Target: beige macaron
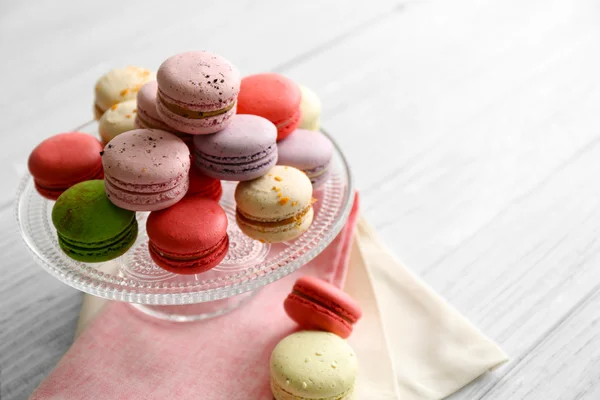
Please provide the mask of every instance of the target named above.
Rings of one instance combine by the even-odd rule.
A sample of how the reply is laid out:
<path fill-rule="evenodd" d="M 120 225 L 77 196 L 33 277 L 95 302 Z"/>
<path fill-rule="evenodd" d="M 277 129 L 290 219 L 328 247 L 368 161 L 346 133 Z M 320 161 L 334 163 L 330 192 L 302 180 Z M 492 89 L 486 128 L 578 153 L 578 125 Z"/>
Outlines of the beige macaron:
<path fill-rule="evenodd" d="M 129 100 L 110 107 L 100 118 L 98 127 L 100 136 L 105 145 L 115 137 L 124 132 L 136 129 L 135 122 L 137 100 Z"/>
<path fill-rule="evenodd" d="M 135 99 L 140 88 L 146 83 L 156 79 L 156 74 L 144 68 L 133 66 L 129 66 L 124 68 L 114 69 L 102 76 L 97 82 L 95 88 L 95 96 L 94 113 L 96 119 L 100 119 L 104 112 L 114 105 L 128 100 Z"/>
<path fill-rule="evenodd" d="M 235 198 L 237 206 L 236 219 L 239 227 L 247 235 L 260 241 L 275 243 L 291 240 L 299 236 L 307 230 L 312 222 L 314 213 L 312 205 L 312 185 L 309 178 L 301 171 L 292 167 L 284 166 L 275 166 L 265 175 L 256 179 L 239 183 L 235 192 Z"/>
<path fill-rule="evenodd" d="M 276 400 L 323 399 L 348 400 L 352 398 L 358 373 L 358 362 L 354 351 L 344 339 L 332 333 L 320 331 L 302 331 L 292 334 L 280 341 L 272 352 L 270 360 L 270 382 L 272 393 Z"/>
<path fill-rule="evenodd" d="M 301 92 L 301 120 L 299 128 L 314 131 L 318 131 L 320 127 L 321 101 L 313 91 L 306 87 L 299 85 Z"/>

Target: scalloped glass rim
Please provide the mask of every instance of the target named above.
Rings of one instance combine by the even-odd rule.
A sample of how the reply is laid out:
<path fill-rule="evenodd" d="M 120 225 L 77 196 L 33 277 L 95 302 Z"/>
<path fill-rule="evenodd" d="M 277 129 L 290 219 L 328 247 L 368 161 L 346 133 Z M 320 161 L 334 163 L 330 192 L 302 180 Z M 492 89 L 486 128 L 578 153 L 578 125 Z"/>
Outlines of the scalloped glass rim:
<path fill-rule="evenodd" d="M 28 173 L 24 176 L 19 187 L 15 207 L 15 215 L 21 236 L 37 263 L 59 280 L 81 291 L 104 298 L 138 304 L 165 305 L 191 304 L 218 300 L 234 296 L 257 289 L 273 282 L 289 274 L 309 262 L 326 248 L 341 230 L 347 220 L 352 206 L 354 190 L 350 168 L 340 148 L 330 135 L 323 131 L 332 141 L 335 149 L 333 162 L 338 164 L 339 175 L 344 187 L 339 204 L 332 204 L 326 220 L 320 222 L 322 229 L 315 231 L 311 228 L 308 232 L 291 242 L 289 246 L 275 257 L 239 272 L 209 281 L 191 282 L 159 282 L 137 281 L 128 276 L 104 274 L 91 264 L 80 263 L 70 259 L 52 262 L 36 244 L 27 227 L 28 219 L 36 217 L 27 215 L 26 205 L 30 203 L 25 195 L 34 191 L 32 179 Z M 92 121 L 76 129 L 80 131 L 88 131 L 96 123 Z M 51 202 L 44 200 L 39 200 L 47 207 Z M 326 187 L 335 178 L 330 177 Z"/>

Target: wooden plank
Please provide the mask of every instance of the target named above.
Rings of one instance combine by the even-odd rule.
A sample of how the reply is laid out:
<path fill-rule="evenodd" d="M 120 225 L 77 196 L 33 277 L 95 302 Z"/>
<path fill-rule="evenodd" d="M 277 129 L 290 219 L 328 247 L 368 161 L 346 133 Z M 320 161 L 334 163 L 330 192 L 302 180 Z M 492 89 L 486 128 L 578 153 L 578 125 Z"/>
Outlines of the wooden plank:
<path fill-rule="evenodd" d="M 494 386 L 483 398 L 487 400 L 522 399 L 528 399 L 537 398 L 547 400 L 563 400 L 567 399 L 578 400 L 588 399 L 592 400 L 600 398 L 600 335 L 598 327 L 600 320 L 600 291 L 596 290 L 593 296 L 585 299 L 573 313 L 566 318 L 559 327 L 533 349 L 522 362 L 513 369 Z"/>

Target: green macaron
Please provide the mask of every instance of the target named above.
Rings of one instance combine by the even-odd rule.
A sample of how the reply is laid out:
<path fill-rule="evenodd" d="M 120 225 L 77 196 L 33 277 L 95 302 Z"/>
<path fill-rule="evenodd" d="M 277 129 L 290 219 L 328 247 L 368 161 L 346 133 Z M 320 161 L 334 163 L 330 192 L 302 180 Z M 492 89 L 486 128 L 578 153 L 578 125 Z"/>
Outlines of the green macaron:
<path fill-rule="evenodd" d="M 115 258 L 126 252 L 133 244 L 137 238 L 138 228 L 135 212 L 119 208 L 107 199 L 103 180 L 91 180 L 74 185 L 60 195 L 53 207 L 52 214 L 52 221 L 57 231 L 59 244 L 62 250 L 70 257 L 78 261 L 87 262 L 104 262 Z"/>

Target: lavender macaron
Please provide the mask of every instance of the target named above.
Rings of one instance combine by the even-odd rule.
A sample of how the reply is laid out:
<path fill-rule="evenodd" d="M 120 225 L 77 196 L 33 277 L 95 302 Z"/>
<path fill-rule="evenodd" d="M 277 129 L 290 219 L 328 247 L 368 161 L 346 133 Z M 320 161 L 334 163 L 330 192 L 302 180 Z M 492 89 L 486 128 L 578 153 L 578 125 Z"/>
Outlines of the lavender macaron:
<path fill-rule="evenodd" d="M 212 135 L 195 135 L 194 140 L 194 161 L 199 170 L 206 175 L 216 179 L 232 181 L 245 181 L 254 179 L 264 175 L 276 164 L 278 155 L 276 142 L 277 136 L 277 128 L 272 122 L 259 116 L 238 114 L 232 117 L 230 123 L 222 130 Z"/>
<path fill-rule="evenodd" d="M 157 101 L 157 111 L 164 122 L 175 130 L 191 134 L 207 134 L 214 133 L 224 128 L 236 112 L 236 104 L 241 80 L 239 71 L 227 60 L 217 55 L 203 51 L 193 51 L 174 55 L 163 62 L 157 73 L 158 90 Z"/>
<path fill-rule="evenodd" d="M 293 167 L 302 170 L 308 177 L 315 188 L 323 184 L 327 179 L 329 175 L 329 167 L 331 162 L 333 151 L 333 144 L 325 135 L 320 132 L 301 129 L 297 129 L 289 136 L 278 143 L 278 165 L 284 165 Z"/>

